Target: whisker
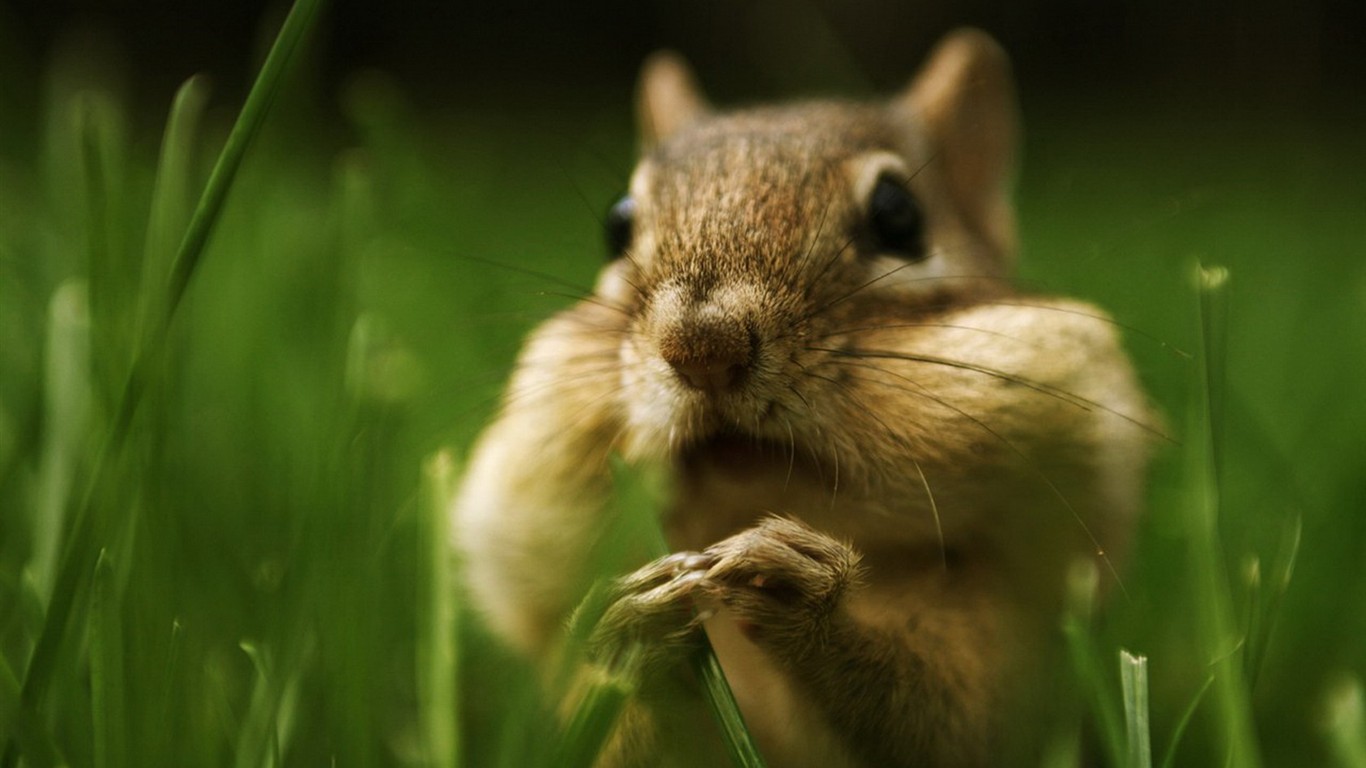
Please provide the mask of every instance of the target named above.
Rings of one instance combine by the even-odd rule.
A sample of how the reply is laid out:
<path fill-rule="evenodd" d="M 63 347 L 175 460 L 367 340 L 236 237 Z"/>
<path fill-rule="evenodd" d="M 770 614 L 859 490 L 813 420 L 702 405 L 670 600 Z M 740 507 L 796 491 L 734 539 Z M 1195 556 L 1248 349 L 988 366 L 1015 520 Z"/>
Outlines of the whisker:
<path fill-rule="evenodd" d="M 618 367 L 620 360 L 618 354 L 605 350 L 579 353 L 570 357 L 561 357 L 554 355 L 547 355 L 543 357 L 529 357 L 521 360 L 520 367 L 533 368 L 545 365 L 558 366 L 566 363 L 576 366 L 589 362 L 608 363 L 610 360 L 611 365 L 600 365 L 592 370 L 606 370 Z M 583 369 L 574 371 L 574 375 L 581 374 Z"/>
<path fill-rule="evenodd" d="M 883 273 L 819 307 L 806 313 L 802 320 L 808 320 L 818 316 L 871 286 L 899 272 L 912 266 L 912 262 L 904 262 L 896 267 Z"/>
<path fill-rule="evenodd" d="M 943 570 L 948 571 L 947 549 L 942 526 L 942 521 L 936 499 L 923 468 L 908 442 L 872 409 L 867 406 L 845 388 L 840 388 L 841 395 L 850 400 L 864 412 L 875 420 L 890 439 L 904 447 L 918 474 L 929 505 L 936 532 Z"/>
<path fill-rule="evenodd" d="M 810 279 L 804 292 L 804 298 L 808 300 L 811 298 L 811 292 L 819 285 L 821 280 L 833 265 L 842 257 L 849 247 L 853 245 L 858 236 L 851 236 L 841 247 L 837 249 L 831 257 L 823 266 L 816 276 Z"/>
<path fill-rule="evenodd" d="M 806 314 L 806 320 L 815 317 L 819 317 L 823 313 L 844 302 L 870 287 L 905 269 L 910 268 L 915 262 L 907 261 L 887 271 L 850 291 L 838 298 L 832 300 Z M 917 277 L 914 282 L 921 280 L 946 280 L 950 277 Z M 935 256 L 942 251 L 933 251 L 928 256 Z"/>
<path fill-rule="evenodd" d="M 606 225 L 604 213 L 591 201 L 577 178 L 573 175 L 564 159 L 557 156 L 553 161 L 578 198 L 590 215 L 598 223 L 600 233 Z"/>
<path fill-rule="evenodd" d="M 948 561 L 947 550 L 939 511 L 936 500 L 922 466 L 913 454 L 909 454 L 913 464 L 919 476 L 929 503 L 935 527 L 937 539 L 941 556 L 941 564 L 943 571 L 948 572 Z"/>
<path fill-rule="evenodd" d="M 839 450 L 836 450 L 831 453 L 833 466 L 833 480 L 829 509 L 833 512 L 836 502 L 840 481 Z"/>
<path fill-rule="evenodd" d="M 581 335 L 586 332 L 602 335 L 614 335 L 628 338 L 632 335 L 630 329 L 613 324 L 600 323 L 579 319 L 576 327 L 568 328 L 542 329 L 537 331 L 537 337 L 554 339 L 563 338 L 573 338 Z M 616 350 L 612 349 L 611 353 L 616 355 Z M 605 355 L 610 350 L 602 350 Z"/>
<path fill-rule="evenodd" d="M 793 475 L 795 463 L 796 447 L 795 435 L 790 420 L 784 417 L 783 420 L 787 430 L 789 438 L 789 462 L 783 488 L 785 492 L 790 487 L 790 483 Z"/>
<path fill-rule="evenodd" d="M 939 158 L 939 150 L 934 148 L 930 153 L 926 160 L 919 166 L 910 172 L 902 181 L 903 184 L 907 184 L 914 179 L 929 166 Z"/>
<path fill-rule="evenodd" d="M 591 293 L 584 295 L 555 291 L 538 291 L 537 295 L 571 299 L 572 300 L 593 305 L 631 317 L 632 314 L 630 310 L 603 299 Z"/>
<path fill-rule="evenodd" d="M 1059 487 L 1036 462 L 1013 442 L 980 419 L 927 390 L 924 386 L 910 378 L 871 364 L 861 363 L 844 363 L 875 371 L 904 381 L 912 387 L 895 387 L 900 390 L 923 397 L 965 418 L 998 440 L 1024 461 L 1064 507 L 1086 536 L 1112 576 L 1122 593 L 1128 598 L 1128 592 L 1117 569 L 1102 543 Z M 870 378 L 854 376 L 857 381 L 884 386 L 896 386 L 891 383 Z"/>
<path fill-rule="evenodd" d="M 1161 348 L 1169 351 L 1185 360 L 1191 360 L 1195 357 L 1190 353 L 1162 339 L 1135 326 L 1118 321 L 1108 316 L 1067 308 L 1043 304 L 1035 304 L 1023 302 L 996 300 L 981 302 L 981 305 L 1017 307 L 1050 311 L 1082 317 L 1102 322 L 1121 329 L 1127 333 L 1140 337 L 1157 345 Z"/>
<path fill-rule="evenodd" d="M 801 258 L 796 263 L 798 273 L 805 268 L 808 262 L 814 253 L 816 246 L 820 241 L 829 211 L 831 201 L 827 201 L 824 207 L 816 230 L 809 245 L 805 250 Z"/>
<path fill-rule="evenodd" d="M 644 271 L 641 263 L 636 260 L 631 248 L 627 248 L 619 256 L 626 261 L 638 273 Z M 640 296 L 645 296 L 647 292 L 639 285 L 624 275 L 618 276 L 625 282 Z"/>
<path fill-rule="evenodd" d="M 889 324 L 871 325 L 833 330 L 825 333 L 826 336 L 831 336 L 879 330 L 911 328 L 934 328 L 971 331 L 998 337 L 1037 348 L 1041 346 L 1033 342 L 1002 332 L 970 326 L 948 323 L 895 323 Z"/>
<path fill-rule="evenodd" d="M 564 278 L 538 270 L 469 254 L 437 251 L 440 255 L 476 263 L 535 278 L 575 291 L 578 296 L 585 296 L 592 295 L 592 289 Z"/>
<path fill-rule="evenodd" d="M 625 389 L 619 385 L 616 388 L 611 388 L 583 404 L 575 420 L 569 423 L 566 428 L 559 432 L 563 435 L 568 435 L 576 432 L 578 428 L 588 420 L 592 414 L 593 407 L 603 400 L 618 396 Z M 625 431 L 624 426 L 620 433 Z"/>
<path fill-rule="evenodd" d="M 1174 445 L 1179 445 L 1178 441 L 1156 428 L 1141 421 L 1136 418 L 1095 401 L 1050 385 L 986 366 L 929 355 L 878 350 L 845 350 L 832 348 L 808 347 L 811 351 L 825 352 L 836 357 L 860 359 L 893 359 L 937 365 L 975 372 L 1025 387 L 1060 400 L 1087 411 L 1097 409 L 1121 419 L 1149 434 Z"/>
<path fill-rule="evenodd" d="M 524 401 L 557 389 L 566 384 L 578 384 L 600 378 L 609 382 L 614 382 L 613 386 L 620 388 L 620 383 L 613 375 L 621 369 L 617 366 L 603 366 L 599 368 L 579 372 L 566 376 L 562 376 L 551 382 L 545 382 L 531 386 L 522 386 L 507 390 L 506 401 L 509 405 Z"/>

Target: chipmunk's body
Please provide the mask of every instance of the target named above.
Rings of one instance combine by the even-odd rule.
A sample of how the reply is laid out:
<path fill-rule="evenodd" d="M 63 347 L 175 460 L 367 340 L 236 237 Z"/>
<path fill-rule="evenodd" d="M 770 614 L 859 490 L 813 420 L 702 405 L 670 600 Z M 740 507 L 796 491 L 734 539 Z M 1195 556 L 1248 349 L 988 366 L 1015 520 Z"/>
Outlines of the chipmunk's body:
<path fill-rule="evenodd" d="M 771 765 L 981 765 L 1005 748 L 1029 668 L 1048 656 L 1068 568 L 1076 559 L 1123 551 L 1138 501 L 1146 453 L 1146 406 L 1109 323 L 1086 304 L 1014 295 L 1006 282 L 1015 245 L 1008 191 L 1015 141 L 1013 96 L 1005 60 L 985 35 L 964 31 L 946 41 L 908 92 L 885 107 L 821 103 L 710 116 L 680 63 L 663 57 L 647 68 L 640 103 L 647 150 L 613 219 L 621 255 L 603 271 L 594 297 L 546 322 L 527 342 L 502 412 L 473 455 L 455 513 L 472 591 L 493 626 L 521 648 L 546 655 L 555 647 L 603 521 L 610 491 L 609 455 L 672 467 L 677 495 L 664 524 L 671 548 L 703 555 L 648 564 L 627 581 L 598 638 L 602 646 L 656 635 L 661 647 L 686 643 L 693 606 L 717 610 L 705 625 L 750 726 Z M 606 760 L 625 763 L 712 764 L 714 732 L 686 686 L 675 686 L 632 711 Z"/>

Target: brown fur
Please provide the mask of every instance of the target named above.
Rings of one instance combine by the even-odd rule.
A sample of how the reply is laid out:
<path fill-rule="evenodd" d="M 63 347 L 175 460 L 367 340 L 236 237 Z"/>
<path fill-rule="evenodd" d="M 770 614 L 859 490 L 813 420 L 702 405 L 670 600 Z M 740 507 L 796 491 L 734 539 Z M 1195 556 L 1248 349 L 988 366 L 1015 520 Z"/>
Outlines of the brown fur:
<path fill-rule="evenodd" d="M 594 642 L 601 659 L 642 638 L 661 649 L 650 665 L 669 666 L 669 648 L 694 638 L 693 605 L 715 613 L 705 624 L 749 724 L 772 765 L 984 765 L 1000 759 L 1008 726 L 1026 722 L 1017 698 L 1048 654 L 1070 563 L 1095 556 L 1107 572 L 1127 545 L 1147 459 L 1146 406 L 1110 323 L 1095 308 L 1071 301 L 1016 295 L 1006 282 L 1016 237 L 1008 196 L 1017 127 L 1008 67 L 998 47 L 978 31 L 948 37 L 907 92 L 885 106 L 820 103 L 712 115 L 678 59 L 658 56 L 645 68 L 641 99 L 644 156 L 630 187 L 637 208 L 631 249 L 603 270 L 595 296 L 542 325 L 527 342 L 501 414 L 476 446 L 454 514 L 472 592 L 494 629 L 526 651 L 549 658 L 579 593 L 610 494 L 609 455 L 671 466 L 678 490 L 665 527 L 672 548 L 701 554 L 649 564 L 623 584 Z M 664 674 L 626 717 L 607 762 L 667 764 L 714 764 L 716 744 L 695 690 Z M 867 187 L 880 171 L 901 175 L 925 211 L 929 258 L 913 264 L 870 251 L 858 236 L 867 212 Z"/>

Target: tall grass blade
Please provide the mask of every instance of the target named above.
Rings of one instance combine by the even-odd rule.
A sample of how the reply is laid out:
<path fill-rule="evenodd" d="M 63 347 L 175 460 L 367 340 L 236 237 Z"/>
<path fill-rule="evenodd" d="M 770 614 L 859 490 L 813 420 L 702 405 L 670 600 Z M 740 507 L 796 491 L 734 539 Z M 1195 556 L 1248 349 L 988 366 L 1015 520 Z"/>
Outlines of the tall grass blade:
<path fill-rule="evenodd" d="M 1351 680 L 1342 683 L 1331 693 L 1328 702 L 1327 732 L 1334 757 L 1338 765 L 1344 768 L 1366 768 L 1366 707 L 1363 703 L 1363 690 L 1359 680 Z"/>
<path fill-rule="evenodd" d="M 1199 690 L 1192 698 L 1173 728 L 1167 749 L 1161 764 L 1162 768 L 1171 768 L 1175 765 L 1175 761 L 1179 746 L 1186 731 L 1201 703 L 1213 684 L 1214 676 L 1207 677 Z"/>
<path fill-rule="evenodd" d="M 80 171 L 85 208 L 84 233 L 85 273 L 91 322 L 93 383 L 100 408 L 106 414 L 116 407 L 119 385 L 130 360 L 132 314 L 128 310 L 134 306 L 136 287 L 128 245 L 127 218 L 124 211 L 127 185 L 125 119 L 115 102 L 105 94 L 94 92 L 80 93 L 73 105 L 73 115 L 79 140 Z"/>
<path fill-rule="evenodd" d="M 704 692 L 713 715 L 721 728 L 725 743 L 733 764 L 739 768 L 762 768 L 765 763 L 748 729 L 718 659 L 708 642 L 698 662 L 698 670 L 704 685 Z"/>
<path fill-rule="evenodd" d="M 272 722 L 278 694 L 273 684 L 274 672 L 269 649 L 248 641 L 239 644 L 243 652 L 250 658 L 256 675 L 247 711 L 238 736 L 235 762 L 236 768 L 268 768 L 274 764 L 274 755 L 279 751 Z"/>
<path fill-rule="evenodd" d="M 1089 560 L 1077 560 L 1069 571 L 1066 609 L 1062 622 L 1064 641 L 1073 671 L 1080 684 L 1099 732 L 1099 738 L 1108 764 L 1118 766 L 1125 764 L 1126 746 L 1124 721 L 1115 703 L 1116 697 L 1092 637 L 1091 622 L 1098 582 L 1098 574 L 1095 563 Z"/>
<path fill-rule="evenodd" d="M 89 428 L 93 392 L 90 365 L 90 320 L 86 285 L 79 280 L 69 280 L 57 288 L 49 304 L 43 385 L 45 409 L 42 452 L 39 467 L 39 488 L 33 533 L 34 549 L 28 568 L 43 604 L 49 602 L 56 577 L 61 541 L 68 509 L 72 502 L 79 464 L 85 450 L 85 441 Z"/>
<path fill-rule="evenodd" d="M 20 707 L 20 684 L 4 656 L 0 653 L 0 738 L 7 739 L 13 738 L 25 754 L 27 764 L 40 768 L 66 764 L 45 725 L 37 721 L 32 713 Z"/>
<path fill-rule="evenodd" d="M 179 661 L 183 639 L 183 628 L 177 619 L 172 624 L 170 643 L 166 659 L 158 709 L 161 754 L 169 757 L 176 754 L 177 714 L 175 707 L 175 695 Z"/>
<path fill-rule="evenodd" d="M 178 249 L 171 271 L 167 292 L 169 313 L 174 313 L 196 268 L 210 233 L 219 216 L 235 177 L 250 145 L 260 129 L 290 65 L 291 58 L 313 25 L 324 0 L 296 0 L 289 13 L 248 95 L 241 111 L 215 164 Z"/>
<path fill-rule="evenodd" d="M 609 669 L 594 665 L 586 672 L 591 678 L 585 683 L 580 665 L 588 638 L 610 604 L 613 592 L 605 579 L 595 583 L 575 611 L 571 621 L 564 665 L 559 671 L 555 690 L 563 691 L 572 686 L 588 686 L 580 697 L 557 747 L 555 765 L 586 765 L 581 760 L 591 760 L 606 742 L 638 682 L 637 657 L 628 652 L 628 658 Z M 614 458 L 612 469 L 618 504 L 622 513 L 619 549 L 629 549 L 632 545 L 643 544 L 651 557 L 659 557 L 669 552 L 656 518 L 648 513 L 657 505 L 659 480 Z M 742 768 L 759 768 L 765 764 L 748 730 L 713 649 L 703 633 L 696 670 L 703 683 L 703 693 L 720 729 L 733 764 Z M 605 552 L 603 559 L 608 571 L 620 557 L 620 552 Z"/>
<path fill-rule="evenodd" d="M 697 672 L 703 683 L 703 691 L 709 706 L 721 730 L 727 750 L 735 766 L 742 768 L 761 768 L 765 763 L 749 731 L 719 662 L 704 632 L 701 637 L 703 646 L 697 662 Z M 640 525 L 647 526 L 654 558 L 667 555 L 669 550 L 656 514 L 650 514 L 657 506 L 658 484 L 644 473 L 630 471 L 623 462 L 613 461 L 614 484 L 626 515 L 636 515 Z"/>
<path fill-rule="evenodd" d="M 607 743 L 629 699 L 634 692 L 634 673 L 623 670 L 607 670 L 599 665 L 588 668 L 592 679 L 586 682 L 586 690 L 574 709 L 564 729 L 550 765 L 566 768 L 587 768 L 592 765 Z M 628 671 L 634 666 L 628 662 L 623 667 Z"/>
<path fill-rule="evenodd" d="M 91 617 L 89 628 L 94 759 L 96 768 L 118 768 L 123 765 L 129 746 L 126 742 L 128 731 L 127 717 L 128 699 L 124 673 L 123 635 L 121 625 L 121 603 L 116 574 L 107 551 L 102 550 L 96 565 L 92 594 Z"/>
<path fill-rule="evenodd" d="M 239 768 L 280 768 L 285 764 L 283 760 L 295 723 L 301 673 L 306 664 L 298 663 L 287 677 L 281 671 L 275 657 L 268 648 L 246 641 L 239 645 L 251 660 L 257 674 L 248 709 L 238 736 L 235 765 Z M 310 645 L 306 645 L 301 658 L 308 658 Z"/>
<path fill-rule="evenodd" d="M 419 707 L 427 764 L 439 768 L 452 768 L 457 765 L 460 748 L 457 684 L 459 678 L 456 621 L 459 599 L 451 569 L 449 512 L 455 489 L 456 476 L 454 459 L 448 451 L 441 451 L 428 459 L 423 466 L 425 505 L 421 529 L 418 537 L 419 561 L 425 568 L 425 574 L 419 574 L 420 597 L 418 601 L 417 684 Z"/>
<path fill-rule="evenodd" d="M 1229 576 L 1216 526 L 1220 512 L 1220 488 L 1218 468 L 1219 434 L 1212 409 L 1220 399 L 1224 329 L 1220 321 L 1226 317 L 1228 271 L 1200 266 L 1197 275 L 1198 306 L 1203 346 L 1187 432 L 1186 461 L 1189 494 L 1185 535 L 1188 543 L 1200 650 L 1212 667 L 1215 716 L 1218 731 L 1215 738 L 1231 768 L 1254 768 L 1262 763 L 1253 723 L 1248 686 L 1238 650 L 1243 640 L 1235 629 Z"/>
<path fill-rule="evenodd" d="M 19 704 L 20 692 L 19 683 L 6 659 L 4 654 L 0 654 L 0 737 L 6 738 L 15 731 L 15 726 L 20 710 Z"/>
<path fill-rule="evenodd" d="M 1291 581 L 1300 547 L 1303 523 L 1301 514 L 1295 512 L 1283 532 L 1277 554 L 1264 581 L 1264 588 L 1267 592 L 1264 602 L 1260 606 L 1261 615 L 1255 627 L 1249 629 L 1245 654 L 1245 666 L 1249 689 L 1255 690 L 1264 664 L 1266 650 Z"/>
<path fill-rule="evenodd" d="M 1149 728 L 1149 715 L 1147 661 L 1146 657 L 1133 655 L 1121 649 L 1119 656 L 1125 719 L 1125 732 L 1127 745 L 1125 767 L 1130 768 L 1152 768 Z"/>
<path fill-rule="evenodd" d="M 35 712 L 48 686 L 71 619 L 75 597 L 85 581 L 97 532 L 91 518 L 91 508 L 110 472 L 111 457 L 119 453 L 142 398 L 148 373 L 156 369 L 170 322 L 197 267 L 211 229 L 218 218 L 235 174 L 250 144 L 264 120 L 273 97 L 288 68 L 290 58 L 314 22 L 323 0 L 296 0 L 252 88 L 202 194 L 178 250 L 166 289 L 163 317 L 151 326 L 146 345 L 137 351 L 116 406 L 113 419 L 95 461 L 62 556 L 45 623 L 25 674 L 21 694 L 21 708 Z M 4 749 L 3 765 L 14 766 L 19 758 L 13 738 Z"/>
<path fill-rule="evenodd" d="M 208 85 L 204 77 L 197 75 L 185 81 L 177 91 L 172 104 L 163 136 L 152 194 L 143 256 L 138 339 L 145 340 L 152 329 L 166 314 L 163 304 L 168 298 L 163 285 L 186 229 L 190 213 L 189 203 L 192 194 L 194 161 L 198 129 L 208 98 Z"/>

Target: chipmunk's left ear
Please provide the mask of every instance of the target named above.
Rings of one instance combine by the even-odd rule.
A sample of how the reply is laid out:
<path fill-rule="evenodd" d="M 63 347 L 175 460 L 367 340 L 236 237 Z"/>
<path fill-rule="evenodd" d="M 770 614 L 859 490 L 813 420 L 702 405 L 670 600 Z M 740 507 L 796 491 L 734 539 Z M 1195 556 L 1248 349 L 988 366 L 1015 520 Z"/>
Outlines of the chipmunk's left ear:
<path fill-rule="evenodd" d="M 1015 221 L 1010 196 L 1015 170 L 1019 128 L 1016 95 L 1008 57 L 994 39 L 978 29 L 961 29 L 950 33 L 936 46 L 922 70 L 895 103 L 896 108 L 909 111 L 913 119 L 928 129 L 943 165 L 952 196 L 959 207 L 1006 258 L 1015 251 Z"/>
<path fill-rule="evenodd" d="M 680 129 L 708 112 L 709 107 L 688 64 L 681 56 L 671 51 L 659 51 L 650 56 L 643 65 L 637 91 L 637 117 L 642 151 L 647 151 Z"/>

